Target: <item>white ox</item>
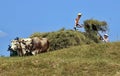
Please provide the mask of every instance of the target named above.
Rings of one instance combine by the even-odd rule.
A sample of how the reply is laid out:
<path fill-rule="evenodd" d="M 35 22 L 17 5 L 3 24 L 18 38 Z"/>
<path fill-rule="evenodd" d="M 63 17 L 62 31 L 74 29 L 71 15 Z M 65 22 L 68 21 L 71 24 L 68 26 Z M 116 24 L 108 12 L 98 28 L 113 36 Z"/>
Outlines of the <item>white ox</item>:
<path fill-rule="evenodd" d="M 11 42 L 11 48 L 9 48 L 13 51 L 17 51 L 17 53 L 19 56 L 23 56 L 30 52 L 29 46 L 30 48 L 31 44 L 31 40 L 32 42 L 31 38 L 21 38 L 23 39 L 13 40 Z"/>

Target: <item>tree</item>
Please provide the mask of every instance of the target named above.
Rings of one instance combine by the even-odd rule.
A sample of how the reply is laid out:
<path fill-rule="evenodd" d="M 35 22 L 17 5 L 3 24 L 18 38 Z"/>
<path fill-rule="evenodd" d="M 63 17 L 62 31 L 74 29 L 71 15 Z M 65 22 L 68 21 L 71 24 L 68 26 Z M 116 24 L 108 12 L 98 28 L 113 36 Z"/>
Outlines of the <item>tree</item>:
<path fill-rule="evenodd" d="M 89 20 L 85 20 L 84 23 L 84 27 L 86 32 L 88 32 L 95 31 L 93 32 L 98 31 L 96 32 L 100 31 L 104 32 L 108 30 L 107 22 L 105 21 L 100 21 L 93 19 L 87 19 Z"/>
<path fill-rule="evenodd" d="M 86 32 L 86 35 L 93 40 L 98 43 L 99 43 L 99 39 L 98 34 L 100 37 L 99 31 L 106 32 L 108 30 L 108 26 L 106 21 L 100 21 L 93 19 L 87 19 L 89 20 L 85 20 L 84 23 L 84 28 Z"/>

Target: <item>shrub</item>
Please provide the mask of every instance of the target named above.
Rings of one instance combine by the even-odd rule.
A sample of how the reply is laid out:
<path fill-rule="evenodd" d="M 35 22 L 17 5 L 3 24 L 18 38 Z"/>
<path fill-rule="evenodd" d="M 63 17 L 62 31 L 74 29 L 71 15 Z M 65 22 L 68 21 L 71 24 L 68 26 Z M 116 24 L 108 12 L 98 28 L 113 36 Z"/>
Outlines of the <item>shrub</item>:
<path fill-rule="evenodd" d="M 41 37 L 45 37 L 49 39 L 50 45 L 50 51 L 53 50 L 61 49 L 66 48 L 72 46 L 81 45 L 82 44 L 86 44 L 86 40 L 87 40 L 84 34 L 80 32 L 71 30 L 60 29 L 60 30 L 56 32 L 46 33 L 35 33 L 30 36 L 31 37 L 35 37 L 36 36 Z"/>

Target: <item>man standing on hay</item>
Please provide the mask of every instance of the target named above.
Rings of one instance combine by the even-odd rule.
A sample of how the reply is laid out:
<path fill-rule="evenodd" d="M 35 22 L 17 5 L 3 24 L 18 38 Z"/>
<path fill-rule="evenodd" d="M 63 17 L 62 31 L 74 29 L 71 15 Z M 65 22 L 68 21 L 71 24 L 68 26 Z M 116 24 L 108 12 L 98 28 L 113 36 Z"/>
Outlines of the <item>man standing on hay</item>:
<path fill-rule="evenodd" d="M 82 15 L 81 13 L 78 13 L 78 15 L 76 19 L 75 18 L 75 22 L 74 29 L 77 30 L 77 28 L 82 28 L 82 27 L 79 23 L 79 21 Z"/>

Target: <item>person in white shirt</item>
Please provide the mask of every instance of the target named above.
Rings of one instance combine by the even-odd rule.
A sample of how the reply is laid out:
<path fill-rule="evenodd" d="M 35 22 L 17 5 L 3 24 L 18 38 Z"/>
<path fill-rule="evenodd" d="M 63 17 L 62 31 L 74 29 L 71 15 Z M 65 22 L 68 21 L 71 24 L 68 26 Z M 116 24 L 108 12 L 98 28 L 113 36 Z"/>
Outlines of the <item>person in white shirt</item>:
<path fill-rule="evenodd" d="M 78 13 L 78 15 L 76 19 L 75 18 L 75 22 L 74 29 L 77 30 L 77 28 L 81 28 L 82 27 L 79 23 L 79 21 L 82 15 L 81 13 Z"/>
<path fill-rule="evenodd" d="M 103 40 L 105 43 L 110 41 L 109 40 L 108 36 L 109 38 L 108 34 L 104 34 Z"/>

